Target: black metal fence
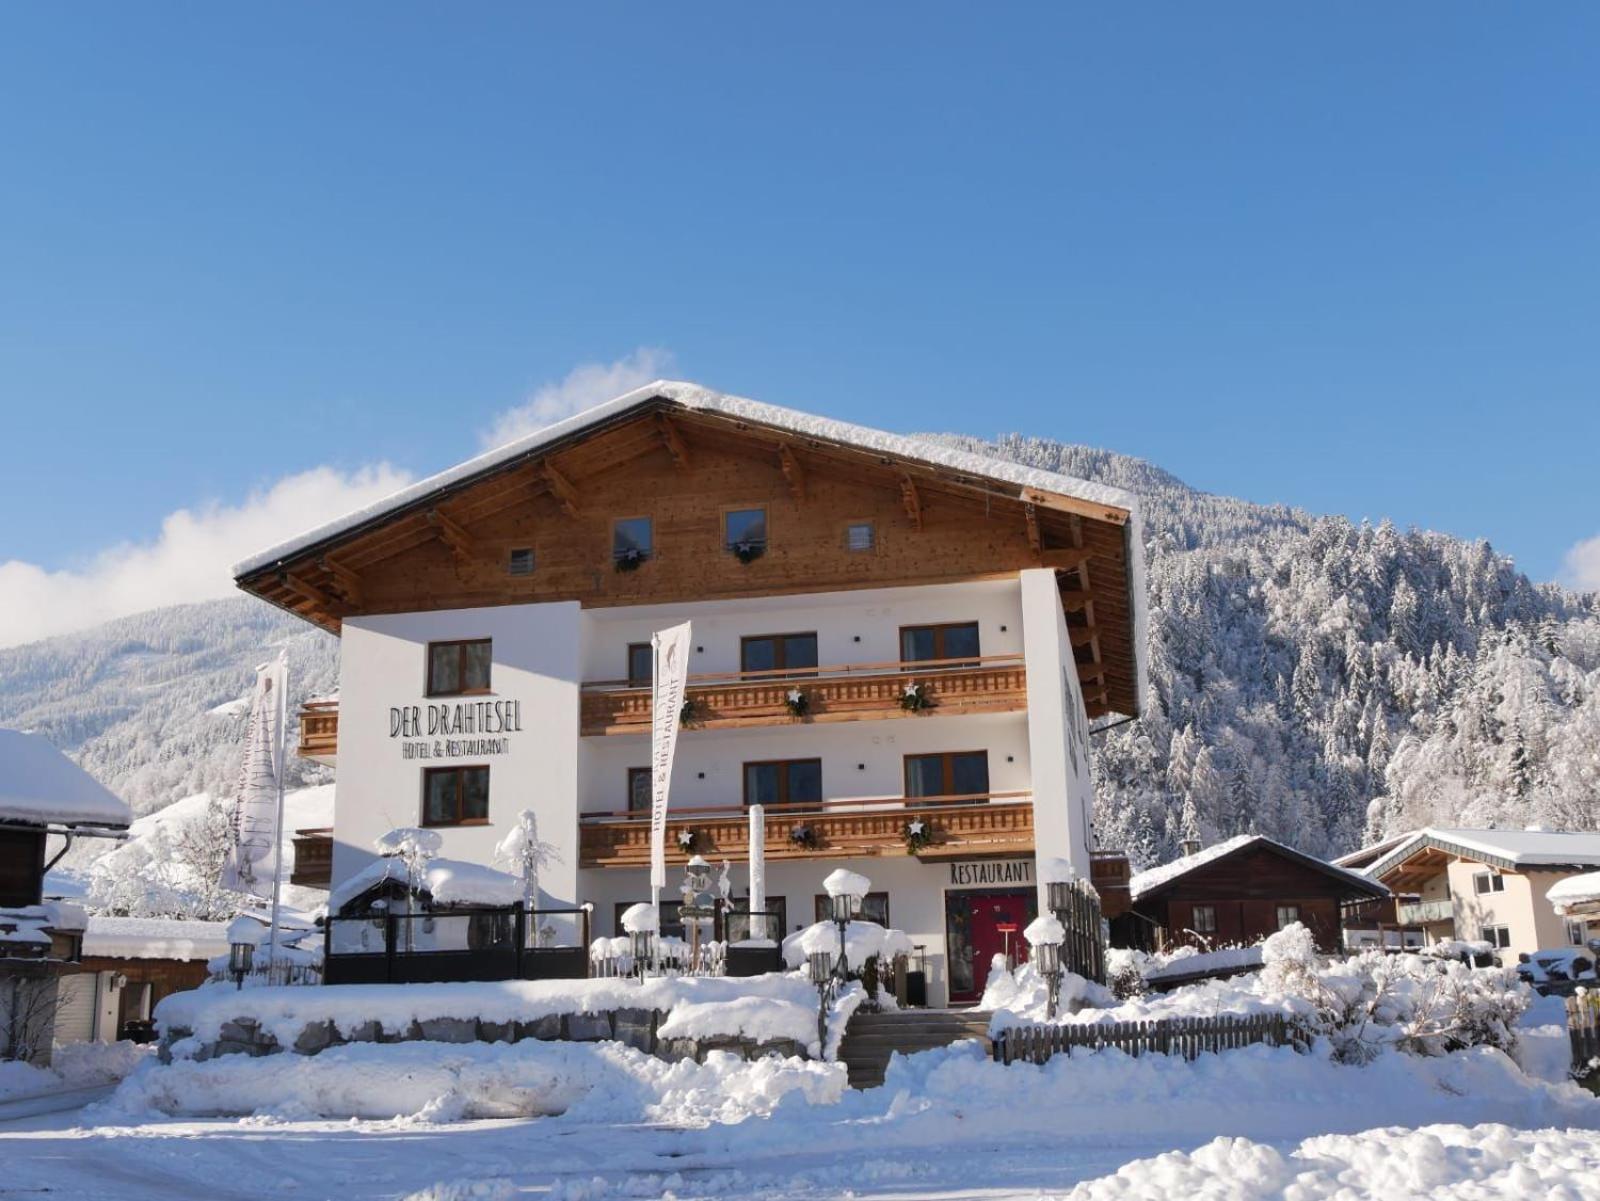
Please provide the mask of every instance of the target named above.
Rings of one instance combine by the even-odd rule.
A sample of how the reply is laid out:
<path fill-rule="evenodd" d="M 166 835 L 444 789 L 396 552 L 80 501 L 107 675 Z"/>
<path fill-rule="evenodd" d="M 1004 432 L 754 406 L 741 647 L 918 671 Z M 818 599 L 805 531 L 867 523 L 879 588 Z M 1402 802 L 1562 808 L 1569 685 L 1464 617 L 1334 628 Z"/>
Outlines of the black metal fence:
<path fill-rule="evenodd" d="M 529 910 L 518 908 L 463 908 L 432 912 L 379 914 L 363 917 L 330 917 L 327 922 L 323 977 L 325 983 L 409 983 L 584 978 L 589 974 L 590 911 L 585 907 Z"/>
<path fill-rule="evenodd" d="M 1008 1027 L 993 1038 L 993 1059 L 1003 1063 L 1043 1063 L 1056 1054 L 1115 1048 L 1132 1055 L 1151 1054 L 1173 1055 L 1192 1060 L 1200 1054 L 1260 1044 L 1301 1048 L 1308 1042 L 1303 1032 L 1282 1015 L 1242 1015 L 1201 1018 L 1179 1018 L 1139 1021 L 1078 1023 Z"/>
<path fill-rule="evenodd" d="M 1572 1060 L 1572 1073 L 1580 1077 L 1591 1075 L 1596 1060 L 1600 1058 L 1600 1000 L 1594 992 L 1565 997 L 1565 1003 Z"/>

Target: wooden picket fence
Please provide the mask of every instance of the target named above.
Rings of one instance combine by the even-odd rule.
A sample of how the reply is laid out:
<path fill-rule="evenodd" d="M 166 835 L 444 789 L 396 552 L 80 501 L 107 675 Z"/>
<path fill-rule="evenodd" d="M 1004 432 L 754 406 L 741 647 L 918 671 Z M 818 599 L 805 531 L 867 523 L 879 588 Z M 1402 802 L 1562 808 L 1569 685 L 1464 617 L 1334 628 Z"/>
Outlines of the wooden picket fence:
<path fill-rule="evenodd" d="M 1191 1061 L 1203 1052 L 1215 1052 L 1254 1045 L 1306 1047 L 1309 1039 L 1283 1015 L 1240 1015 L 1203 1018 L 1178 1018 L 1138 1021 L 1021 1026 L 1004 1029 L 993 1038 L 994 1060 L 1008 1064 L 1019 1062 L 1042 1064 L 1056 1054 L 1115 1048 L 1132 1055 L 1151 1054 L 1177 1055 Z"/>
<path fill-rule="evenodd" d="M 1580 1077 L 1590 1075 L 1591 1065 L 1600 1055 L 1600 994 L 1587 992 L 1565 998 L 1568 1031 L 1571 1049 L 1573 1075 Z"/>
<path fill-rule="evenodd" d="M 1100 984 L 1106 984 L 1104 927 L 1101 904 L 1097 893 L 1085 882 L 1081 882 L 1069 892 L 1067 908 L 1055 911 L 1055 916 L 1062 922 L 1066 937 L 1060 952 L 1064 969 Z"/>

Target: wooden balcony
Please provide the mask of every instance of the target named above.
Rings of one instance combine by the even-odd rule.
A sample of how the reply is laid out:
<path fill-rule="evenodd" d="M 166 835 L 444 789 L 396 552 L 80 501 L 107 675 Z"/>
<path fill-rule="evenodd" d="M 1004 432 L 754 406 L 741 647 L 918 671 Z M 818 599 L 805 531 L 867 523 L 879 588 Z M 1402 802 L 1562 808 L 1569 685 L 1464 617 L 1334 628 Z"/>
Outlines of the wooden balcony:
<path fill-rule="evenodd" d="M 818 805 L 767 806 L 765 813 L 766 856 L 769 860 L 907 856 L 913 854 L 907 845 L 906 826 L 913 819 L 923 821 L 931 841 L 914 854 L 921 860 L 931 861 L 987 855 L 1032 854 L 1033 840 L 1031 794 L 1014 792 L 957 797 L 831 800 Z M 749 818 L 741 807 L 723 807 L 672 810 L 667 825 L 666 841 L 668 862 L 684 863 L 690 854 L 743 859 L 748 855 Z M 580 831 L 580 867 L 646 867 L 650 859 L 650 825 L 648 812 L 584 814 Z M 684 850 L 678 839 L 685 830 L 696 835 L 692 850 Z"/>
<path fill-rule="evenodd" d="M 290 883 L 307 887 L 326 889 L 330 888 L 333 844 L 331 828 L 296 830 L 294 836 L 294 856 L 290 879 Z"/>
<path fill-rule="evenodd" d="M 776 671 L 690 676 L 687 694 L 696 709 L 690 728 L 721 729 L 809 722 L 828 722 L 917 716 L 900 705 L 907 684 L 923 684 L 934 712 L 957 714 L 1020 711 L 1026 708 L 1026 673 L 1020 654 L 976 659 L 876 663 L 819 667 L 802 672 Z M 621 681 L 600 681 L 583 686 L 581 728 L 582 735 L 649 734 L 651 719 L 651 690 Z M 797 718 L 788 707 L 788 696 L 797 689 L 806 697 L 807 713 Z"/>
<path fill-rule="evenodd" d="M 298 747 L 298 756 L 331 766 L 335 765 L 339 714 L 337 699 L 331 700 L 313 700 L 305 702 L 300 711 L 300 735 Z"/>

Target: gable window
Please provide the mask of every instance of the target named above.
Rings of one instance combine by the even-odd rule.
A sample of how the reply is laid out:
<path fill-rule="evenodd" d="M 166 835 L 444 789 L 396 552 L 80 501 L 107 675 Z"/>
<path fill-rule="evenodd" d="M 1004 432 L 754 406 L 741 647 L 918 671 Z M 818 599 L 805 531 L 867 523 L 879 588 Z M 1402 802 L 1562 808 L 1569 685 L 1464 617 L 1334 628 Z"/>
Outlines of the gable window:
<path fill-rule="evenodd" d="M 650 517 L 618 518 L 613 524 L 613 560 L 620 564 L 636 564 L 651 557 L 653 553 L 653 523 Z"/>
<path fill-rule="evenodd" d="M 490 689 L 490 672 L 492 657 L 492 639 L 478 639 L 428 643 L 426 694 L 431 697 L 452 696 L 487 693 Z"/>
<path fill-rule="evenodd" d="M 1211 905 L 1194 905 L 1192 913 L 1191 927 L 1194 932 L 1204 934 L 1214 934 L 1216 930 L 1216 908 Z"/>
<path fill-rule="evenodd" d="M 904 757 L 905 796 L 910 798 L 984 797 L 989 793 L 988 751 L 971 751 L 908 755 Z"/>
<path fill-rule="evenodd" d="M 627 648 L 627 681 L 630 687 L 648 687 L 652 685 L 653 669 L 653 648 L 649 642 L 630 643 Z"/>
<path fill-rule="evenodd" d="M 1480 872 L 1473 876 L 1474 893 L 1480 895 L 1504 891 L 1505 881 L 1503 876 L 1495 872 Z"/>
<path fill-rule="evenodd" d="M 533 574 L 535 566 L 535 557 L 533 548 L 514 548 L 509 551 L 508 560 L 508 573 L 513 576 L 524 576 Z"/>
<path fill-rule="evenodd" d="M 1281 930 L 1300 921 L 1300 908 L 1296 905 L 1277 905 L 1276 910 L 1277 929 Z"/>
<path fill-rule="evenodd" d="M 1484 925 L 1480 927 L 1480 939 L 1497 949 L 1507 949 L 1510 945 L 1509 926 L 1496 924 L 1494 925 Z"/>
<path fill-rule="evenodd" d="M 749 636 L 741 639 L 741 672 L 784 672 L 795 675 L 812 675 L 818 664 L 817 633 L 805 633 Z"/>
<path fill-rule="evenodd" d="M 875 547 L 875 525 L 870 521 L 847 523 L 845 541 L 847 550 L 851 552 L 863 552 L 872 551 Z"/>
<path fill-rule="evenodd" d="M 901 632 L 901 659 L 906 662 L 976 659 L 979 654 L 979 629 L 977 621 L 934 625 L 902 627 Z"/>
<path fill-rule="evenodd" d="M 652 805 L 652 773 L 649 767 L 628 768 L 628 808 L 630 812 L 650 812 Z"/>
<path fill-rule="evenodd" d="M 822 800 L 822 772 L 820 759 L 803 759 L 744 763 L 744 804 L 782 805 L 817 804 Z"/>
<path fill-rule="evenodd" d="M 472 766 L 425 769 L 423 773 L 423 826 L 437 826 L 488 824 L 489 766 Z"/>
<path fill-rule="evenodd" d="M 889 928 L 889 894 L 885 892 L 869 892 L 862 900 L 859 918 Z M 814 910 L 817 922 L 832 921 L 831 898 L 826 894 L 814 894 Z"/>
<path fill-rule="evenodd" d="M 723 515 L 724 533 L 724 549 L 742 555 L 759 552 L 765 549 L 768 537 L 766 512 L 765 508 L 730 509 Z"/>

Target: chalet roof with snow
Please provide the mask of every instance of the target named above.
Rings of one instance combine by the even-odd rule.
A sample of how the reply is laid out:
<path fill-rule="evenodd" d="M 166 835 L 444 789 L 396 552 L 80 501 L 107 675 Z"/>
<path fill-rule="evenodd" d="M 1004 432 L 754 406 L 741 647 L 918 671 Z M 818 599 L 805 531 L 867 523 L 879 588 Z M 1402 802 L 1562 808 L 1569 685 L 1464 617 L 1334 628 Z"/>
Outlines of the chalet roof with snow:
<path fill-rule="evenodd" d="M 565 600 L 592 606 L 694 601 L 1004 578 L 1030 566 L 1056 569 L 1090 715 L 1140 712 L 1145 688 L 1145 591 L 1138 501 L 1122 489 L 675 382 L 658 381 L 458 465 L 251 557 L 234 568 L 239 587 L 337 634 L 345 616 Z M 759 503 L 769 511 L 766 552 L 751 562 L 720 553 L 719 511 Z M 653 524 L 649 561 L 638 571 L 612 571 L 612 522 L 647 515 Z M 848 549 L 847 526 L 867 520 L 874 528 L 870 559 Z"/>
<path fill-rule="evenodd" d="M 1236 836 L 1195 853 L 1136 874 L 1129 881 L 1130 898 L 1136 902 L 1158 895 L 1197 871 L 1253 849 L 1268 849 L 1301 865 L 1338 879 L 1355 891 L 1376 897 L 1388 896 L 1389 890 L 1373 879 L 1306 854 L 1259 834 L 1245 834 Z"/>
<path fill-rule="evenodd" d="M 85 826 L 123 828 L 131 823 L 129 806 L 41 736 L 0 728 L 0 821 L 49 826 Z"/>
<path fill-rule="evenodd" d="M 1419 872 L 1435 874 L 1452 859 L 1466 859 L 1505 871 L 1537 869 L 1551 870 L 1600 866 L 1600 833 L 1539 830 L 1483 830 L 1428 827 L 1393 837 L 1340 858 L 1337 863 L 1375 879 L 1389 878 L 1392 887 L 1403 872 L 1407 879 L 1399 882 L 1408 886 Z"/>

